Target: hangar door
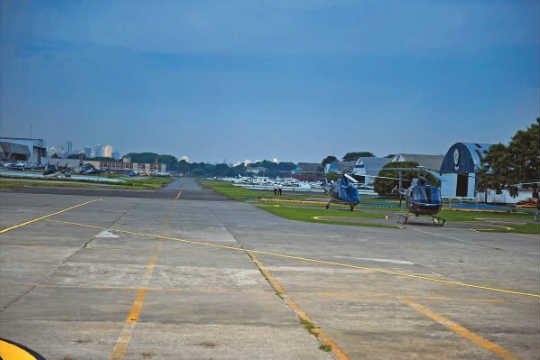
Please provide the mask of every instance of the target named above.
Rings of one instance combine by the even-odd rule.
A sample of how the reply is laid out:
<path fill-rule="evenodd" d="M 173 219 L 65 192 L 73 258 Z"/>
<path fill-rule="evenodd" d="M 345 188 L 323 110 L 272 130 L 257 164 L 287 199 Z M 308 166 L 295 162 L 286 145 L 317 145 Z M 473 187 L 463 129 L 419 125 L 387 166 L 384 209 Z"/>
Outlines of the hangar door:
<path fill-rule="evenodd" d="M 468 174 L 458 174 L 457 176 L 456 191 L 456 196 L 461 197 L 466 197 L 468 194 Z"/>

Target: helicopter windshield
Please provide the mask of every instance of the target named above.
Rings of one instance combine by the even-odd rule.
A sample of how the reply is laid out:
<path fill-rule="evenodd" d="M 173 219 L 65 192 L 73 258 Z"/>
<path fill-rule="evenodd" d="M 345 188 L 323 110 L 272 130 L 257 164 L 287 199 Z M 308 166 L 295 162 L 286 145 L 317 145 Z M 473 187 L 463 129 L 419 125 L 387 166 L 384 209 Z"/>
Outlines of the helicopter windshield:
<path fill-rule="evenodd" d="M 440 205 L 442 201 L 440 192 L 439 188 L 435 187 L 428 186 L 424 187 L 422 186 L 418 186 L 413 189 L 412 194 L 413 201 L 415 202 L 433 205 Z"/>

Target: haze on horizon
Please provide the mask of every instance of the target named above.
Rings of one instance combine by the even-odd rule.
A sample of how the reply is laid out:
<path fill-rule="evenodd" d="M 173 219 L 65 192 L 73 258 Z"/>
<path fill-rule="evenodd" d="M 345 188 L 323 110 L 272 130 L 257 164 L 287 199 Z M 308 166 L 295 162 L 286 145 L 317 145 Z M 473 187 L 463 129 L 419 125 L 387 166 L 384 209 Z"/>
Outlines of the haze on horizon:
<path fill-rule="evenodd" d="M 529 126 L 539 114 L 540 87 L 540 1 L 481 0 L 469 1 L 354 1 L 350 0 L 194 1 L 128 1 L 27 1 L 1 0 L 0 15 L 0 136 L 30 136 L 43 138 L 51 145 L 71 140 L 76 148 L 97 143 L 111 144 L 122 152 L 151 151 L 213 162 L 279 158 L 284 161 L 319 161 L 328 154 L 342 155 L 349 151 L 370 151 L 380 156 L 397 152 L 442 154 L 456 141 L 488 143 L 506 142 L 517 130 Z"/>

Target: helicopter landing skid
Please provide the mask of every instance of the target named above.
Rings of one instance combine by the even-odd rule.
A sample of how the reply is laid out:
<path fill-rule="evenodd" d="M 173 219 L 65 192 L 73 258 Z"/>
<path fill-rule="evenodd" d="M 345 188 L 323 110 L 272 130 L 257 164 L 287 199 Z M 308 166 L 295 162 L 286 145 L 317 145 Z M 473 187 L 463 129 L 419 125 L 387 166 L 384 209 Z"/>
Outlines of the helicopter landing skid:
<path fill-rule="evenodd" d="M 440 226 L 444 226 L 446 223 L 446 219 L 441 218 L 437 216 L 432 216 L 432 224 L 435 225 Z M 408 214 L 401 214 L 399 215 L 397 223 L 400 224 L 408 224 L 408 221 L 410 213 L 406 213 Z"/>
<path fill-rule="evenodd" d="M 407 224 L 408 222 L 408 214 L 400 214 L 398 218 L 398 219 L 397 223 L 400 224 Z"/>
<path fill-rule="evenodd" d="M 344 203 L 340 203 L 343 204 L 348 204 L 350 208 L 350 211 L 354 211 L 355 204 L 354 206 L 354 204 Z M 328 210 L 332 201 L 328 201 L 328 202 L 325 206 L 326 209 Z"/>
<path fill-rule="evenodd" d="M 432 219 L 433 224 L 436 225 L 440 226 L 444 226 L 446 222 L 446 219 L 441 218 L 437 216 L 433 216 Z"/>

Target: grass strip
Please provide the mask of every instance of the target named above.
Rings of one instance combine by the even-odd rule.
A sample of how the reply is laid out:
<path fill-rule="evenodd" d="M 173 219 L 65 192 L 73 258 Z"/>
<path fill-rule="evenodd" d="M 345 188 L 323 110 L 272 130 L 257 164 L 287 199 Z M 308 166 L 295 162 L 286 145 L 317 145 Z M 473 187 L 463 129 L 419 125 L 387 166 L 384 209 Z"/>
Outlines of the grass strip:
<path fill-rule="evenodd" d="M 277 206 L 259 205 L 258 207 L 271 213 L 290 220 L 319 223 L 343 225 L 362 226 L 397 229 L 399 226 L 365 222 L 361 222 L 341 221 L 333 219 L 326 220 L 325 218 L 330 217 L 358 218 L 377 219 L 384 219 L 384 215 L 380 214 L 361 212 L 349 212 L 337 210 L 314 209 L 296 208 Z"/>

